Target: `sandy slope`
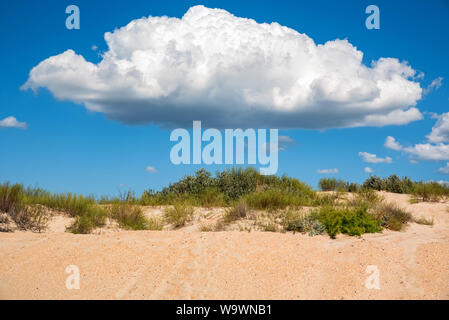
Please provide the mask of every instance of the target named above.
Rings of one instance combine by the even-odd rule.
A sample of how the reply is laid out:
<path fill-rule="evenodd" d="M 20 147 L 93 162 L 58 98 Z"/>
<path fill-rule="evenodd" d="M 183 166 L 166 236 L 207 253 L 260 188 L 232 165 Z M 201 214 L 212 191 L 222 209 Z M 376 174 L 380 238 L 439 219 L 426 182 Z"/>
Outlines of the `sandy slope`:
<path fill-rule="evenodd" d="M 45 234 L 35 234 L 28 232 L 0 233 L 0 298 L 51 299 L 87 299 L 91 298 L 112 299 L 349 299 L 449 299 L 449 204 L 439 203 L 427 203 L 409 204 L 407 195 L 386 194 L 387 199 L 408 208 L 416 216 L 435 217 L 434 227 L 412 224 L 403 232 L 384 231 L 380 234 L 365 235 L 360 238 L 341 236 L 334 241 L 325 236 L 311 237 L 299 234 L 258 232 L 198 232 L 196 227 L 189 227 L 176 231 L 131 231 L 105 232 L 95 235 L 75 235 L 62 232 L 67 221 L 60 217 Z M 80 272 L 80 290 L 68 290 L 65 285 L 68 275 L 65 270 L 68 265 L 78 265 Z M 369 275 L 366 271 L 368 265 L 377 265 L 380 277 L 380 289 L 366 289 L 365 281 Z"/>

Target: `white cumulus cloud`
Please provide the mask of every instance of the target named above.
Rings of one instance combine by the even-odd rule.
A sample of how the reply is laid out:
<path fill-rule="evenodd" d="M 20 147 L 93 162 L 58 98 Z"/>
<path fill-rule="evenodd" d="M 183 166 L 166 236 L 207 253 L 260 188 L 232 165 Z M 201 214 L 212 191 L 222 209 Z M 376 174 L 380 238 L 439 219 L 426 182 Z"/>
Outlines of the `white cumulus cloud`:
<path fill-rule="evenodd" d="M 372 154 L 367 152 L 359 152 L 358 154 L 361 158 L 362 156 L 363 161 L 369 163 L 390 163 L 392 162 L 392 158 L 391 157 L 379 158 L 376 154 Z"/>
<path fill-rule="evenodd" d="M 433 127 L 431 133 L 426 136 L 429 141 L 434 143 L 449 142 L 449 112 L 436 116 L 438 120 L 434 126 Z"/>
<path fill-rule="evenodd" d="M 10 116 L 8 117 L 7 117 L 2 120 L 0 120 L 0 127 L 11 128 L 15 128 L 26 129 L 27 127 L 27 126 L 26 122 L 19 122 L 14 116 Z"/>
<path fill-rule="evenodd" d="M 322 174 L 337 174 L 339 172 L 338 168 L 333 168 L 335 169 L 319 169 L 318 168 L 317 173 Z"/>
<path fill-rule="evenodd" d="M 423 118 L 420 112 L 415 106 L 422 96 L 422 89 L 415 76 L 416 72 L 406 63 L 394 58 L 380 58 L 368 66 L 362 63 L 363 53 L 346 40 L 334 40 L 318 45 L 307 35 L 276 23 L 258 23 L 251 19 L 237 17 L 224 10 L 196 6 L 189 9 L 182 18 L 150 17 L 133 20 L 128 25 L 104 34 L 108 49 L 98 64 L 89 62 L 72 50 L 47 58 L 31 70 L 23 89 L 47 88 L 56 98 L 82 104 L 89 110 L 103 113 L 109 118 L 129 124 L 155 123 L 161 125 L 190 126 L 192 120 L 203 120 L 206 126 L 227 127 L 321 128 L 367 126 L 400 125 Z"/>
<path fill-rule="evenodd" d="M 365 172 L 370 174 L 373 173 L 373 169 L 369 167 L 365 167 L 364 170 Z"/>
<path fill-rule="evenodd" d="M 398 151 L 402 149 L 402 146 L 396 141 L 394 137 L 390 136 L 389 135 L 386 139 L 384 146 L 390 149 Z"/>
<path fill-rule="evenodd" d="M 417 160 L 432 161 L 445 161 L 449 160 L 449 143 L 449 113 L 445 113 L 440 115 L 435 115 L 432 117 L 438 119 L 436 123 L 432 128 L 431 132 L 426 137 L 428 142 L 405 147 L 398 143 L 395 138 L 390 136 L 385 140 L 385 147 L 395 150 L 404 152 L 417 159 Z"/>

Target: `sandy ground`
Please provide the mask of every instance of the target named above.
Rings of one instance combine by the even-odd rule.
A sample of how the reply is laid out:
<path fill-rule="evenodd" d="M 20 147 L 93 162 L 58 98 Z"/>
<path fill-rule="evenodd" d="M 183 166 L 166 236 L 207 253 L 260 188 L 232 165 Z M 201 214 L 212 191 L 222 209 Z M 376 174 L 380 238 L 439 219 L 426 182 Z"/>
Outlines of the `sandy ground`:
<path fill-rule="evenodd" d="M 55 217 L 46 233 L 39 234 L 28 232 L 0 233 L 0 299 L 253 299 L 449 299 L 449 203 L 424 203 L 410 204 L 408 195 L 384 194 L 389 201 L 395 201 L 412 212 L 414 216 L 433 217 L 435 222 L 433 227 L 411 223 L 404 232 L 387 231 L 357 237 L 339 236 L 335 241 L 326 236 L 311 237 L 307 235 L 284 233 L 227 231 L 223 232 L 198 232 L 198 223 L 175 231 L 127 231 L 107 230 L 91 235 L 76 235 L 63 232 L 70 219 L 63 217 Z M 70 275 L 65 268 L 73 264 L 79 268 L 79 289 L 68 289 L 65 282 Z M 366 286 L 367 279 L 372 280 L 376 274 L 374 270 L 378 270 L 379 288 Z"/>

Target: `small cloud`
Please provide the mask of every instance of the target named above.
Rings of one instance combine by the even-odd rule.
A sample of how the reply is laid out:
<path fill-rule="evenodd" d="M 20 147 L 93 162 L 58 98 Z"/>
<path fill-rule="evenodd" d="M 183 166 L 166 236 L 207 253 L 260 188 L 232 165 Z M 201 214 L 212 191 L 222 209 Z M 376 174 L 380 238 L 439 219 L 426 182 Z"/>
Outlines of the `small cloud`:
<path fill-rule="evenodd" d="M 319 169 L 318 168 L 317 173 L 322 174 L 337 174 L 339 172 L 338 168 L 333 168 L 335 169 Z"/>
<path fill-rule="evenodd" d="M 429 86 L 423 89 L 423 94 L 426 95 L 432 91 L 439 89 L 442 85 L 443 78 L 441 77 L 437 77 L 437 78 L 433 80 Z"/>
<path fill-rule="evenodd" d="M 438 169 L 438 172 L 442 174 L 449 174 L 449 162 L 448 162 L 445 164 L 447 165 Z"/>
<path fill-rule="evenodd" d="M 94 45 L 92 45 L 91 48 L 91 50 L 96 51 L 98 50 L 98 46 Z"/>
<path fill-rule="evenodd" d="M 394 137 L 390 136 L 389 135 L 386 139 L 384 146 L 390 149 L 398 151 L 402 149 L 402 146 L 396 141 Z"/>
<path fill-rule="evenodd" d="M 10 116 L 2 120 L 0 120 L 0 127 L 11 128 L 15 128 L 26 129 L 27 127 L 27 126 L 26 122 L 19 122 L 14 116 Z"/>
<path fill-rule="evenodd" d="M 417 72 L 417 76 L 416 74 L 415 79 L 420 80 L 422 80 L 425 76 L 424 72 Z"/>
<path fill-rule="evenodd" d="M 292 147 L 298 145 L 299 145 L 299 143 L 289 136 L 279 136 L 278 139 L 279 150 L 285 151 L 288 147 Z"/>
<path fill-rule="evenodd" d="M 365 167 L 364 170 L 365 172 L 370 174 L 373 173 L 373 169 L 369 167 Z"/>
<path fill-rule="evenodd" d="M 430 134 L 426 135 L 426 138 L 430 141 L 428 142 L 436 143 L 449 142 L 449 111 L 448 113 L 444 113 L 439 115 L 437 114 L 433 116 L 433 119 L 437 119 L 437 123 L 433 126 Z"/>
<path fill-rule="evenodd" d="M 295 141 L 295 140 L 288 136 L 279 136 L 278 139 L 278 151 L 285 151 L 287 148 L 299 145 L 299 143 Z M 261 145 L 261 146 L 265 151 L 267 154 L 270 153 L 271 144 L 272 143 L 268 142 Z M 247 144 L 245 141 L 245 146 L 247 146 Z"/>
<path fill-rule="evenodd" d="M 377 154 L 373 154 L 366 152 L 359 152 L 358 155 L 363 158 L 363 161 L 369 163 L 390 163 L 392 162 L 392 158 L 388 157 L 383 158 L 379 158 L 375 155 Z"/>
<path fill-rule="evenodd" d="M 151 173 L 156 173 L 158 172 L 155 168 L 151 166 L 147 166 L 145 169 L 146 172 Z"/>
<path fill-rule="evenodd" d="M 412 159 L 411 158 L 409 162 L 412 164 L 415 164 L 420 163 L 416 160 Z"/>

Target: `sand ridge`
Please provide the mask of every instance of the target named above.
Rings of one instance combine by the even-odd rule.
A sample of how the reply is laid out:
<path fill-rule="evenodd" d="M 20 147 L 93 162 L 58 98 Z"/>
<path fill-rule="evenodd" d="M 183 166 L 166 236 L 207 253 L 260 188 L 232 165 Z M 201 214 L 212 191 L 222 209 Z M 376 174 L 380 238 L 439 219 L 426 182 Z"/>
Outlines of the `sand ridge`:
<path fill-rule="evenodd" d="M 414 216 L 434 217 L 435 223 L 433 227 L 411 223 L 404 232 L 385 231 L 377 234 L 366 234 L 361 237 L 338 236 L 334 241 L 325 235 L 312 237 L 307 235 L 287 233 L 226 231 L 220 232 L 198 232 L 199 222 L 175 231 L 132 231 L 114 230 L 88 235 L 78 235 L 62 232 L 68 218 L 60 218 L 48 232 L 42 234 L 27 232 L 0 233 L 0 299 L 252 299 L 449 299 L 449 203 L 422 203 L 410 204 L 408 195 L 383 193 L 387 201 L 395 201 L 412 212 Z M 67 289 L 66 280 L 69 275 L 65 271 L 68 265 L 77 265 L 80 272 L 80 289 Z M 368 289 L 364 283 L 370 275 L 367 271 L 368 266 L 376 266 L 379 272 L 380 289 Z M 212 210 L 205 210 L 204 217 L 216 217 Z M 148 209 L 150 214 L 157 214 L 161 208 Z"/>

